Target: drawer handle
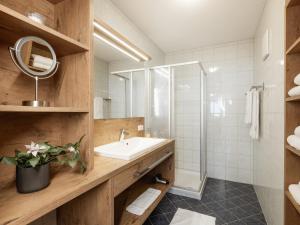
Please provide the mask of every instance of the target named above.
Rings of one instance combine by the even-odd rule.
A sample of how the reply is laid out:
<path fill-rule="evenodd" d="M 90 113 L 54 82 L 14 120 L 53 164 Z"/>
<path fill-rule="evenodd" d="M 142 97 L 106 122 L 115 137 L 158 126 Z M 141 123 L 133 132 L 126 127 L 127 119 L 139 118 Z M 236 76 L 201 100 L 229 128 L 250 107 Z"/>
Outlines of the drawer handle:
<path fill-rule="evenodd" d="M 141 171 L 136 171 L 138 172 L 134 173 L 134 177 L 137 178 L 143 176 L 158 165 L 168 158 L 170 156 L 174 153 L 172 152 L 168 152 L 167 154 L 160 159 L 158 160 L 148 167 Z"/>

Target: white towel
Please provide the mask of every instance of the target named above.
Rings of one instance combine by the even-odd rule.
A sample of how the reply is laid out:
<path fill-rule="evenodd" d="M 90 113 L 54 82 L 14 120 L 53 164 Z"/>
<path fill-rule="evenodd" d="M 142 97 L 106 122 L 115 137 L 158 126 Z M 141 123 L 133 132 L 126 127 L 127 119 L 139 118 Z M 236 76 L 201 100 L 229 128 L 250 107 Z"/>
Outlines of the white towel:
<path fill-rule="evenodd" d="M 170 225 L 215 225 L 216 219 L 217 218 L 213 217 L 205 215 L 195 212 L 192 211 L 179 208 L 173 218 Z"/>
<path fill-rule="evenodd" d="M 103 98 L 101 97 L 95 97 L 94 100 L 94 119 L 102 119 L 103 117 Z"/>
<path fill-rule="evenodd" d="M 298 74 L 294 79 L 294 83 L 297 85 L 300 85 L 300 74 Z"/>
<path fill-rule="evenodd" d="M 40 55 L 32 54 L 33 62 L 35 62 L 41 64 L 48 65 L 46 66 L 51 66 L 53 64 L 53 60 L 50 58 L 45 57 Z"/>
<path fill-rule="evenodd" d="M 289 188 L 288 186 L 289 191 L 297 203 L 300 205 L 300 185 L 298 184 L 291 184 L 290 186 L 289 184 Z"/>
<path fill-rule="evenodd" d="M 150 206 L 159 196 L 161 193 L 161 191 L 156 189 L 150 188 L 148 188 L 145 192 L 140 195 L 137 199 L 128 206 L 127 206 L 126 210 L 131 213 L 139 216 L 143 214 Z"/>
<path fill-rule="evenodd" d="M 295 96 L 300 95 L 300 86 L 295 86 L 297 87 L 294 87 L 288 91 L 288 95 L 291 96 Z"/>
<path fill-rule="evenodd" d="M 259 116 L 260 108 L 259 95 L 259 91 L 255 90 L 253 90 L 252 93 L 252 113 L 251 113 L 252 115 L 250 131 L 250 135 L 252 138 L 253 139 L 258 139 L 259 137 Z"/>
<path fill-rule="evenodd" d="M 246 94 L 246 103 L 245 118 L 245 123 L 247 124 L 251 124 L 252 118 L 252 95 L 253 97 L 252 91 L 248 91 Z"/>
<path fill-rule="evenodd" d="M 47 65 L 33 61 L 32 66 L 36 68 L 48 70 L 51 68 L 51 65 Z"/>
<path fill-rule="evenodd" d="M 289 137 L 288 135 L 287 141 L 289 145 L 297 149 L 298 150 L 300 150 L 300 138 L 295 135 L 290 135 Z"/>
<path fill-rule="evenodd" d="M 296 136 L 300 138 L 300 126 L 299 126 L 295 128 L 294 133 Z"/>

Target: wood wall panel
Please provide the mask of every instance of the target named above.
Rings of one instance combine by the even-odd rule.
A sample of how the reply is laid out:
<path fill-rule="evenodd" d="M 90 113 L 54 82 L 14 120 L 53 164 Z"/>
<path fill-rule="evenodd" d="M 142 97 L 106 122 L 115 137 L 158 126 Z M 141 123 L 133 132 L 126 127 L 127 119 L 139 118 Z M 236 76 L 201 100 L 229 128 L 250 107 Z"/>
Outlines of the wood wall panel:
<path fill-rule="evenodd" d="M 140 137 L 144 136 L 144 131 L 138 131 L 138 125 L 144 125 L 144 118 L 142 117 L 138 117 L 136 118 L 114 119 L 104 119 L 94 120 L 94 146 L 98 146 L 106 144 L 113 142 L 120 140 L 119 139 L 120 130 L 123 128 L 130 134 L 125 136 L 127 137 L 125 138 L 132 137 Z"/>

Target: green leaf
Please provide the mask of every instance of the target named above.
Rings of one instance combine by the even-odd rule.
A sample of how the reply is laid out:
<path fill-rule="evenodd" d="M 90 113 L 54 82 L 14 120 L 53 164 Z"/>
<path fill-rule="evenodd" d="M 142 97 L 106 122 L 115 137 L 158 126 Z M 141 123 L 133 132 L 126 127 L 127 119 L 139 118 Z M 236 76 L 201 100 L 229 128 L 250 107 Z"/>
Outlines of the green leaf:
<path fill-rule="evenodd" d="M 77 165 L 77 160 L 69 160 L 68 163 L 69 166 L 73 168 Z"/>
<path fill-rule="evenodd" d="M 8 165 L 17 165 L 17 161 L 16 161 L 15 157 L 3 157 L 1 161 L 2 162 Z"/>
<path fill-rule="evenodd" d="M 36 167 L 36 164 L 37 166 L 40 160 L 40 158 L 39 157 L 35 157 L 29 160 L 28 161 L 32 167 Z"/>

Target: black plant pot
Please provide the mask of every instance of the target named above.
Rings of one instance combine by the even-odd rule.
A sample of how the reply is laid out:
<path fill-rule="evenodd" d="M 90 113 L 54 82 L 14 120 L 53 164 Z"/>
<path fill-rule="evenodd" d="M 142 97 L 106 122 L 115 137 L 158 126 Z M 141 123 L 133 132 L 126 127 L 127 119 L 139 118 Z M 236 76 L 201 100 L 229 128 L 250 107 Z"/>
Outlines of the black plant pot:
<path fill-rule="evenodd" d="M 16 169 L 16 183 L 17 191 L 20 193 L 29 193 L 33 192 L 38 191 L 48 186 L 50 182 L 50 172 L 49 163 L 44 165 L 43 165 L 33 168 L 22 168 L 17 166 Z"/>

